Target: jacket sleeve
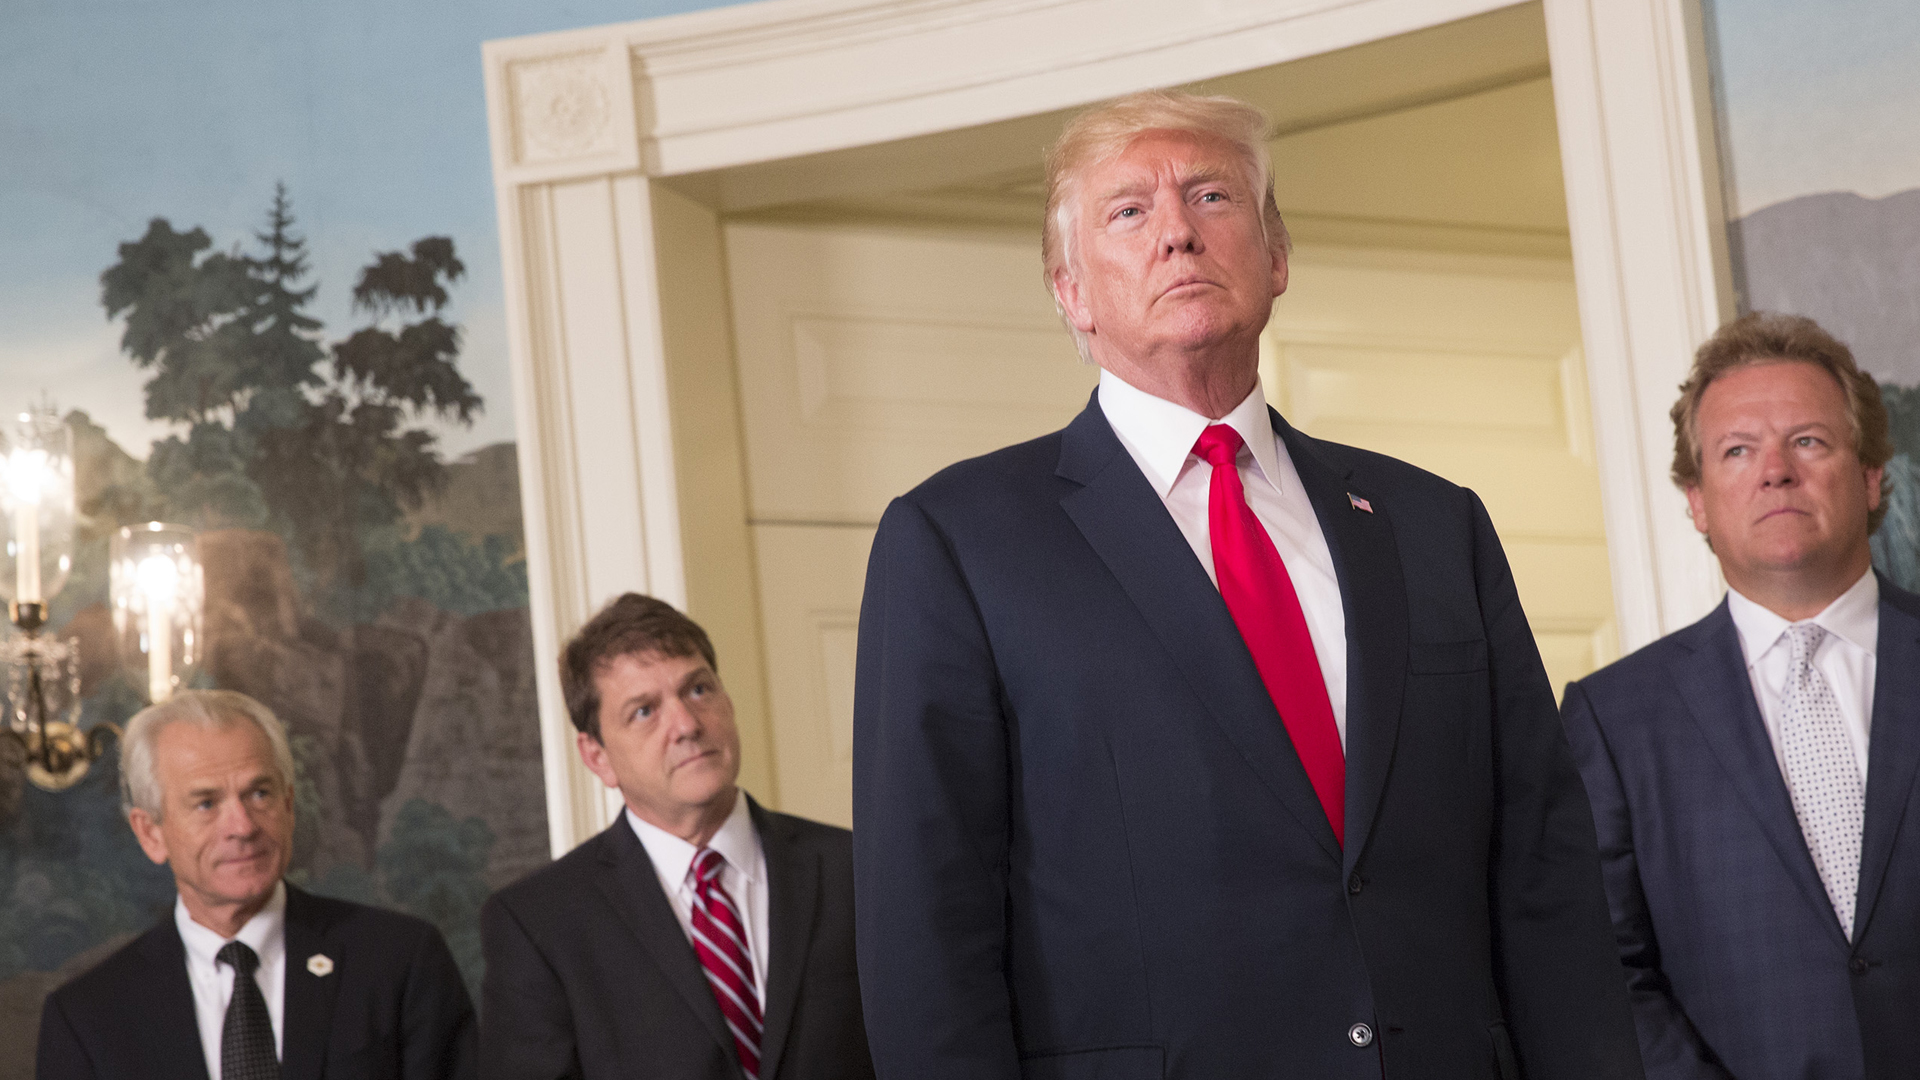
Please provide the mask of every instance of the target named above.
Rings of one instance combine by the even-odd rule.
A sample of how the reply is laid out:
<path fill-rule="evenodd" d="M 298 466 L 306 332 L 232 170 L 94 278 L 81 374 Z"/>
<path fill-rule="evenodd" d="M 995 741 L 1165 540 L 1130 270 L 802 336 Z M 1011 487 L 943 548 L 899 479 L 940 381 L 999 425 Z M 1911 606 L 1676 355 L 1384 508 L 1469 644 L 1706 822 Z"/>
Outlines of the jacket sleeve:
<path fill-rule="evenodd" d="M 482 905 L 481 930 L 486 969 L 483 977 L 479 1075 L 485 1080 L 569 1080 L 582 1076 L 572 1018 L 563 985 L 515 912 L 497 894 Z"/>
<path fill-rule="evenodd" d="M 854 842 L 858 966 L 868 1034 L 877 1075 L 885 1080 L 1016 1080 L 1020 1076 L 1006 967 L 1010 768 L 1007 721 L 987 632 L 965 576 L 947 540 L 919 506 L 897 499 L 882 518 L 872 550 L 860 616 L 855 703 Z"/>
<path fill-rule="evenodd" d="M 403 1076 L 408 1080 L 473 1080 L 477 1074 L 477 1021 L 472 1002 L 457 964 L 439 930 L 428 927 L 408 964 L 401 1014 Z"/>
<path fill-rule="evenodd" d="M 59 994 L 49 994 L 43 1005 L 36 1049 L 35 1080 L 88 1080 L 97 1074 L 60 1002 Z"/>
<path fill-rule="evenodd" d="M 1633 842 L 1631 813 L 1614 758 L 1586 690 L 1578 682 L 1568 685 L 1562 708 L 1564 725 L 1592 805 L 1614 936 L 1625 971 L 1648 1077 L 1657 1080 L 1732 1080 L 1699 1036 L 1676 999 L 1661 966 L 1660 951 L 1641 884 Z"/>
<path fill-rule="evenodd" d="M 1489 652 L 1494 773 L 1494 829 L 1488 869 L 1496 980 L 1511 1046 L 1523 1077 L 1556 1079 L 1631 1080 L 1643 1076 L 1623 976 L 1609 933 L 1591 810 L 1559 720 L 1552 693 L 1506 559 L 1483 505 L 1475 495 L 1472 499 L 1476 585 Z"/>

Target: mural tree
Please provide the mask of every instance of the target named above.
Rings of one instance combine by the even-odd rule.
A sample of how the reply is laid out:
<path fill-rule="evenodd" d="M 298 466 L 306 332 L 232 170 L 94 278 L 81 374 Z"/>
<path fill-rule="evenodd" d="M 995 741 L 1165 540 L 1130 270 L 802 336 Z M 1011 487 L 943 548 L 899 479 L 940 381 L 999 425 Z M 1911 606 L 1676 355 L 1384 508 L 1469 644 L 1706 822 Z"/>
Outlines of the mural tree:
<path fill-rule="evenodd" d="M 466 271 L 448 237 L 425 237 L 406 252 L 380 252 L 361 272 L 353 290 L 354 308 L 371 322 L 330 348 L 321 341 L 322 324 L 306 312 L 319 287 L 305 283 L 311 267 L 284 186 L 277 188 L 254 254 L 217 252 L 204 229 L 177 232 L 165 218 L 155 218 L 141 239 L 119 245 L 119 260 L 102 274 L 102 303 L 110 318 L 125 316 L 124 349 L 137 365 L 154 373 L 145 386 L 147 416 L 186 425 L 186 433 L 155 442 L 147 471 L 167 515 L 200 528 L 268 528 L 283 535 L 324 598 L 321 608 L 339 608 L 367 576 L 366 547 L 443 486 L 446 472 L 425 418 L 470 424 L 483 403 L 458 368 L 460 330 L 442 318 L 451 287 Z"/>
<path fill-rule="evenodd" d="M 1874 564 L 1898 585 L 1909 590 L 1920 589 L 1920 388 L 1883 383 L 1880 389 L 1889 414 L 1891 436 L 1895 452 L 1886 469 L 1890 483 L 1887 495 L 1887 512 L 1880 527 L 1871 538 Z"/>
<path fill-rule="evenodd" d="M 105 625 L 104 539 L 114 526 L 165 517 L 198 527 L 208 566 L 203 677 L 262 699 L 288 724 L 296 763 L 297 824 L 291 879 L 316 891 L 410 910 L 442 927 L 470 980 L 478 979 L 477 910 L 493 875 L 507 881 L 546 857 L 524 565 L 518 561 L 518 523 L 479 529 L 441 497 L 512 468 L 512 445 L 490 447 L 451 467 L 442 457 L 433 424 L 472 424 L 484 404 L 461 370 L 461 328 L 449 318 L 453 289 L 467 273 L 450 238 L 428 235 L 402 250 L 373 253 L 350 289 L 356 328 L 336 341 L 312 311 L 319 288 L 285 188 L 277 186 L 263 224 L 247 245 L 221 251 L 206 231 L 154 218 L 101 275 L 101 302 L 109 318 L 124 320 L 123 351 L 143 373 L 146 415 L 175 427 L 139 463 L 79 411 L 68 416 L 95 479 L 82 504 L 90 553 L 68 591 L 74 624 Z M 110 851 L 119 903 L 96 921 L 110 933 L 140 926 L 161 890 L 116 848 Z M 40 970 L 93 941 L 69 933 L 57 955 L 0 954 L 0 981 L 12 970 Z M 71 929 L 74 914 L 48 901 L 0 922 L 0 932 L 18 925 Z M 118 681 L 103 677 L 87 708 L 122 722 L 139 700 L 104 700 Z M 79 818 L 59 804 L 43 811 L 40 830 Z M 14 874 L 0 841 L 0 887 L 40 878 Z"/>

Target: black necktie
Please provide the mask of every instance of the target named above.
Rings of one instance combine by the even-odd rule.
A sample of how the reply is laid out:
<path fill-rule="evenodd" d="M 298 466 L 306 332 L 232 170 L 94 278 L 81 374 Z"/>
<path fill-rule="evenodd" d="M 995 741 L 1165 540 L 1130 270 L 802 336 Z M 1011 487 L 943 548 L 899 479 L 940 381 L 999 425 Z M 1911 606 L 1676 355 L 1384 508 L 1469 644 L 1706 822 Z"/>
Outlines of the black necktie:
<path fill-rule="evenodd" d="M 235 969 L 233 992 L 224 1019 L 221 1043 L 221 1080 L 278 1080 L 280 1073 L 272 1025 L 264 998 L 254 977 L 260 961 L 252 949 L 242 942 L 234 941 L 222 947 L 215 959 Z"/>

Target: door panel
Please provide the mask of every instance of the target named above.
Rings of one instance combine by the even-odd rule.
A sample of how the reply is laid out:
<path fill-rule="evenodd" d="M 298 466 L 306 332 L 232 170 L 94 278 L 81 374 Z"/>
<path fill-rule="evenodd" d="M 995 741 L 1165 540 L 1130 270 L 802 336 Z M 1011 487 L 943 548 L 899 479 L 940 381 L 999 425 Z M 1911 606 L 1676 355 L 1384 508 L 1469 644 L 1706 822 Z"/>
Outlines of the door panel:
<path fill-rule="evenodd" d="M 875 523 L 888 502 L 947 464 L 1057 429 L 1082 408 L 1099 372 L 1080 361 L 1041 283 L 1038 242 L 1006 234 L 736 224 L 726 229 L 747 448 L 750 513 L 755 520 Z"/>
<path fill-rule="evenodd" d="M 1099 373 L 1080 361 L 1041 283 L 1037 240 L 1010 234 L 735 223 L 726 232 L 745 432 L 750 514 L 756 548 L 776 771 L 783 809 L 819 820 L 850 825 L 852 698 L 857 615 L 873 528 L 889 501 L 952 462 L 1059 429 L 1083 407 Z"/>
<path fill-rule="evenodd" d="M 1571 268 L 1558 260 L 1307 248 L 1296 253 L 1290 291 L 1278 301 L 1263 340 L 1262 381 L 1270 399 L 1296 426 L 1313 435 L 1390 454 L 1476 490 L 1500 534 L 1555 692 L 1616 656 L 1612 595 Z"/>
<path fill-rule="evenodd" d="M 753 527 L 761 584 L 762 622 L 767 638 L 765 655 L 771 696 L 770 719 L 774 735 L 775 767 L 783 810 L 820 821 L 850 825 L 854 663 L 859 603 L 874 528 L 762 524 Z"/>

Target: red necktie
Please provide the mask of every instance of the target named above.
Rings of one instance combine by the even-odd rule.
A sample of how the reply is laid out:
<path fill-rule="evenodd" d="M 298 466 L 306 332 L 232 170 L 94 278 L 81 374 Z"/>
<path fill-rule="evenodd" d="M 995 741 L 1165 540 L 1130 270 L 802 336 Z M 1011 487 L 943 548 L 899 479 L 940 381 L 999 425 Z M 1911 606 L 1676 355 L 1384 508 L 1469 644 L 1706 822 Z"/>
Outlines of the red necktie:
<path fill-rule="evenodd" d="M 721 883 L 719 877 L 727 862 L 719 852 L 704 847 L 696 853 L 692 866 L 695 893 L 690 918 L 691 937 L 720 1010 L 732 1034 L 740 1064 L 747 1080 L 757 1080 L 763 1022 L 743 919 L 736 905 Z"/>
<path fill-rule="evenodd" d="M 1209 534 L 1218 586 L 1328 818 L 1336 839 L 1344 845 L 1344 756 L 1327 690 L 1305 619 L 1288 572 L 1269 534 L 1248 505 L 1236 464 L 1242 438 L 1232 427 L 1218 423 L 1203 430 L 1193 452 L 1212 466 L 1209 497 Z"/>

